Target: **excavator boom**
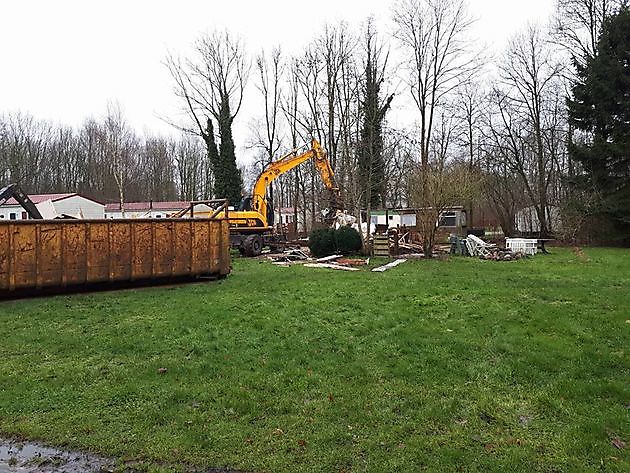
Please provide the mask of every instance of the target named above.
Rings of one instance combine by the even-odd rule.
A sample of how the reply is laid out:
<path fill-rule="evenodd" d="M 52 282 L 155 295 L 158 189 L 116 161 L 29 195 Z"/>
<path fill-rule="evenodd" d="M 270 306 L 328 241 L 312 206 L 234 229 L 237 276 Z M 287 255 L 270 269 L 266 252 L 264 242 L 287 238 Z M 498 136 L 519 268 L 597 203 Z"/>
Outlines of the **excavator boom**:
<path fill-rule="evenodd" d="M 309 150 L 301 154 L 296 154 L 295 150 L 276 161 L 271 163 L 259 176 L 253 188 L 252 197 L 251 210 L 258 212 L 263 216 L 265 224 L 268 222 L 267 211 L 266 193 L 269 186 L 275 179 L 304 162 L 310 159 L 314 159 L 316 167 L 326 187 L 333 195 L 333 206 L 340 206 L 339 190 L 336 186 L 334 180 L 334 174 L 326 155 L 323 149 L 317 140 L 313 139 Z"/>
<path fill-rule="evenodd" d="M 244 254 L 250 256 L 255 256 L 259 255 L 264 244 L 271 245 L 278 240 L 276 235 L 272 234 L 272 227 L 268 218 L 267 190 L 270 184 L 280 176 L 308 160 L 313 158 L 316 167 L 326 187 L 331 192 L 331 205 L 333 212 L 329 212 L 328 217 L 335 214 L 334 210 L 343 209 L 341 202 L 339 189 L 335 185 L 333 171 L 323 149 L 317 140 L 312 140 L 310 149 L 300 154 L 295 150 L 268 165 L 259 176 L 253 188 L 251 196 L 244 198 L 238 210 L 230 211 L 215 211 L 211 214 L 206 211 L 200 212 L 194 212 L 194 201 L 189 208 L 170 216 L 176 218 L 182 217 L 190 211 L 190 217 L 212 215 L 217 217 L 217 212 L 227 216 L 230 228 L 230 237 L 232 245 Z"/>
<path fill-rule="evenodd" d="M 0 190 L 0 206 L 4 204 L 9 199 L 12 197 L 25 209 L 31 219 L 42 219 L 43 217 L 35 205 L 25 192 L 16 184 L 10 184 Z"/>

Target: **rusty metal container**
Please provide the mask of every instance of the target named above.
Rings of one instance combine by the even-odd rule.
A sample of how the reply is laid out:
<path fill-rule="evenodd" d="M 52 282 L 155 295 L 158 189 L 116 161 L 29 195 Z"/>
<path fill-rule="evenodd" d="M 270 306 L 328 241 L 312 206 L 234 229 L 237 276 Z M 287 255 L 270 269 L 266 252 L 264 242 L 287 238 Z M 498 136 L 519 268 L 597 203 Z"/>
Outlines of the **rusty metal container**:
<path fill-rule="evenodd" d="M 6 297 L 18 292 L 35 295 L 41 290 L 56 289 L 68 291 L 98 286 L 111 286 L 117 283 L 144 285 L 170 280 L 187 279 L 203 276 L 223 277 L 230 272 L 229 225 L 226 218 L 188 219 L 68 220 L 36 220 L 0 222 L 0 297 Z"/>

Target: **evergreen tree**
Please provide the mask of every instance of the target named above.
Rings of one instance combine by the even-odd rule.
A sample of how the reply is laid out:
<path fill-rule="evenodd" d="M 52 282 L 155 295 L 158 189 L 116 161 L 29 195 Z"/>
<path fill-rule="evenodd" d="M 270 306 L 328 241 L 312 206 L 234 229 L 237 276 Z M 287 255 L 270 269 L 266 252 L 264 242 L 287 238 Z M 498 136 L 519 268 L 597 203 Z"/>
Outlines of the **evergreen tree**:
<path fill-rule="evenodd" d="M 233 118 L 230 112 L 229 97 L 223 97 L 220 107 L 220 111 L 218 119 L 219 125 L 220 144 L 217 164 L 214 168 L 215 186 L 214 193 L 217 198 L 225 198 L 229 200 L 230 205 L 237 206 L 241 199 L 242 184 L 241 173 L 236 164 L 235 149 L 232 133 L 232 126 Z"/>
<path fill-rule="evenodd" d="M 202 137 L 206 145 L 207 152 L 207 156 L 209 163 L 213 178 L 215 175 L 219 160 L 219 155 L 214 133 L 214 127 L 211 119 L 208 117 L 207 122 L 206 130 L 202 133 Z M 207 197 L 211 197 L 213 194 L 213 190 L 210 185 L 210 181 L 209 179 L 206 188 Z"/>
<path fill-rule="evenodd" d="M 578 188 L 593 192 L 598 196 L 596 213 L 610 219 L 616 226 L 622 238 L 630 238 L 630 10 L 626 8 L 604 22 L 595 55 L 589 59 L 584 66 L 578 66 L 578 81 L 573 88 L 574 99 L 568 101 L 569 117 L 571 124 L 582 133 L 583 139 L 572 144 L 569 150 L 574 160 L 582 165 L 583 171 L 575 183 Z"/>
<path fill-rule="evenodd" d="M 372 208 L 383 208 L 386 204 L 385 164 L 383 154 L 382 122 L 393 98 L 393 94 L 382 104 L 380 100 L 380 90 L 383 72 L 379 63 L 379 53 L 375 45 L 375 36 L 369 24 L 366 34 L 366 58 L 363 97 L 361 102 L 362 124 L 357 154 L 360 182 L 364 195 L 364 203 L 367 208 L 368 202 Z"/>

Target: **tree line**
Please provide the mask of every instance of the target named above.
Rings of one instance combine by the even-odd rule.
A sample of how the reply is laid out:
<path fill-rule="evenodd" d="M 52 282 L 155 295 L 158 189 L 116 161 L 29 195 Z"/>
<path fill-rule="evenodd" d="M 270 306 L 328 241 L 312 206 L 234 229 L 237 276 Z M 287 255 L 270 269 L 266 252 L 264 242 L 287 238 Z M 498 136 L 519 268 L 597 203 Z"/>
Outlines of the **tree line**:
<path fill-rule="evenodd" d="M 30 193 L 51 193 L 78 192 L 104 202 L 120 202 L 121 190 L 125 201 L 150 200 L 191 200 L 205 194 L 210 182 L 210 168 L 203 148 L 194 138 L 184 135 L 177 139 L 154 136 L 141 136 L 131 129 L 121 114 L 119 107 L 115 106 L 108 107 L 108 112 L 103 119 L 88 119 L 77 129 L 40 120 L 23 113 L 5 114 L 0 117 L 0 183 L 17 182 Z"/>
<path fill-rule="evenodd" d="M 628 92 L 627 50 L 610 44 L 629 44 L 624 22 L 629 8 L 624 0 L 560 0 L 548 26 L 532 25 L 515 34 L 499 57 L 489 58 L 470 36 L 474 22 L 465 0 L 400 0 L 392 3 L 389 29 L 380 32 L 370 18 L 356 30 L 344 22 L 326 26 L 298 55 L 286 55 L 280 48 L 251 54 L 241 39 L 229 31 L 214 31 L 200 36 L 190 55 L 170 55 L 164 60 L 185 117 L 169 120 L 183 134 L 177 139 L 137 135 L 126 123 L 119 108 L 112 104 L 103 120 L 88 120 L 78 129 L 55 126 L 22 114 L 6 115 L 0 118 L 0 159 L 4 181 L 17 181 L 30 192 L 79 191 L 107 201 L 190 199 L 225 197 L 236 206 L 249 183 L 269 162 L 315 137 L 326 148 L 348 211 L 358 214 L 375 208 L 414 206 L 438 212 L 452 204 L 466 205 L 471 227 L 478 221 L 476 210 L 487 207 L 507 235 L 513 234 L 516 211 L 526 207 L 533 208 L 542 234 L 558 233 L 552 209 L 561 209 L 565 236 L 578 239 L 603 220 L 622 236 L 630 234 L 627 206 L 628 159 L 626 110 L 614 98 Z M 313 166 L 303 166 L 279 178 L 269 194 L 276 207 L 293 207 L 296 219 L 312 227 L 326 204 L 326 195 Z M 251 119 L 249 147 L 255 151 L 255 161 L 242 169 L 237 166 L 232 129 L 245 101 L 257 102 L 260 113 Z M 406 106 L 414 123 L 396 129 L 387 118 Z M 608 77 L 597 68 L 616 74 L 617 81 L 608 85 L 610 96 L 597 96 L 598 85 Z M 595 100 L 610 102 L 593 116 Z M 428 234 L 436 216 L 427 212 Z"/>

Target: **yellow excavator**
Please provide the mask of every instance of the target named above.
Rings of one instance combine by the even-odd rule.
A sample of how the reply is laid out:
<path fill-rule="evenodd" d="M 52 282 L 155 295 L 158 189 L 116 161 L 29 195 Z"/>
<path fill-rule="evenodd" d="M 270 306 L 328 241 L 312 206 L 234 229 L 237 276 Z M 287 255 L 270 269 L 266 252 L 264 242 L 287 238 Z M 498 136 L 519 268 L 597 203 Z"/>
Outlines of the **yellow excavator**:
<path fill-rule="evenodd" d="M 275 246 L 281 242 L 281 236 L 273 233 L 273 211 L 272 206 L 267 197 L 267 190 L 270 184 L 280 176 L 312 158 L 325 186 L 330 193 L 330 206 L 325 212 L 325 218 L 334 218 L 337 210 L 343 210 L 339 189 L 335 184 L 333 171 L 325 152 L 318 141 L 313 138 L 310 149 L 300 154 L 294 150 L 268 165 L 259 176 L 254 185 L 251 196 L 244 197 L 237 210 L 229 211 L 228 216 L 230 227 L 231 246 L 247 256 L 256 256 L 260 254 L 264 245 Z M 182 216 L 189 212 L 191 217 L 202 217 L 209 212 L 194 212 L 193 205 L 205 203 L 200 201 L 192 203 L 190 210 L 183 210 L 181 215 L 177 214 L 172 217 Z M 217 216 L 215 211 L 212 216 Z"/>

